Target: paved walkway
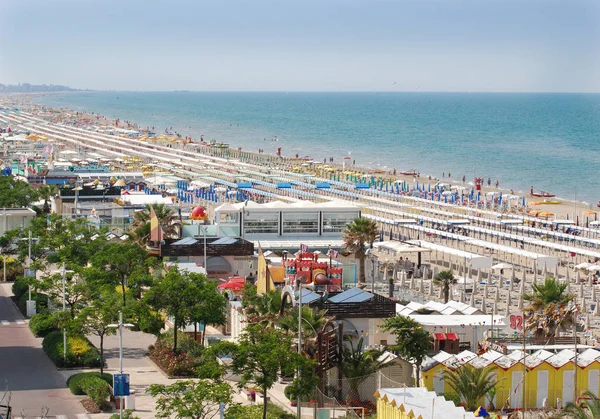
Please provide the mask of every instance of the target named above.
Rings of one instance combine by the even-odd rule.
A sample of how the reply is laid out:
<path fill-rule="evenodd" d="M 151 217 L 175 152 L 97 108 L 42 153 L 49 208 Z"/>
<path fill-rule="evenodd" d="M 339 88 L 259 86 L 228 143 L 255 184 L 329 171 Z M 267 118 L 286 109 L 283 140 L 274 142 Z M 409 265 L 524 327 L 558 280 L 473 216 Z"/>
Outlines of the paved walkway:
<path fill-rule="evenodd" d="M 66 380 L 42 350 L 41 345 L 42 339 L 35 338 L 29 329 L 27 323 L 10 299 L 12 283 L 1 283 L 0 288 L 0 353 L 0 404 L 7 404 L 8 395 L 4 394 L 7 388 L 10 393 L 10 404 L 13 409 L 12 416 L 19 417 L 26 416 L 30 418 L 41 416 L 43 406 L 49 409 L 48 416 L 61 419 L 74 418 L 87 418 L 84 408 L 79 404 L 80 397 L 72 395 L 66 385 Z M 0 415 L 6 413 L 0 409 Z"/>

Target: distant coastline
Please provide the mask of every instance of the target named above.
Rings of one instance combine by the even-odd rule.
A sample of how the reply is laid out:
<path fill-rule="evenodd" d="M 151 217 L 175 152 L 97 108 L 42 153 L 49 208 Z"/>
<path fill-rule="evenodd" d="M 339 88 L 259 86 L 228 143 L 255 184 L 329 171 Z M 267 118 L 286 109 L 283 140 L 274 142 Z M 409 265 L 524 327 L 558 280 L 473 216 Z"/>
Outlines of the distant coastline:
<path fill-rule="evenodd" d="M 474 174 L 492 182 L 499 178 L 501 189 L 507 192 L 513 187 L 515 193 L 528 194 L 529 187 L 556 193 L 558 198 L 567 201 L 587 201 L 578 205 L 594 206 L 600 197 L 600 188 L 590 175 L 596 165 L 600 171 L 600 149 L 593 139 L 600 136 L 600 125 L 590 120 L 588 133 L 567 118 L 563 121 L 551 120 L 554 125 L 549 133 L 545 121 L 536 122 L 526 112 L 551 110 L 561 114 L 565 96 L 578 112 L 593 112 L 596 104 L 600 110 L 600 95 L 588 94 L 583 101 L 580 94 L 502 94 L 499 101 L 497 94 L 395 94 L 367 95 L 359 93 L 337 94 L 318 93 L 312 94 L 250 93 L 146 92 L 142 93 L 124 92 L 75 91 L 64 94 L 41 95 L 33 102 L 48 106 L 95 112 L 108 117 L 138 122 L 141 127 L 154 127 L 159 133 L 166 128 L 199 139 L 202 134 L 207 141 L 213 139 L 254 151 L 260 148 L 273 155 L 280 146 L 285 156 L 308 155 L 317 160 L 333 156 L 338 163 L 349 151 L 360 167 L 399 171 L 417 167 L 421 172 L 447 181 L 446 173 L 451 172 L 455 181 L 466 174 L 467 184 L 472 184 Z M 406 111 L 406 107 L 399 107 L 397 112 L 408 121 L 397 124 L 387 114 L 384 105 L 393 104 L 399 96 L 409 105 L 416 104 L 424 108 L 424 112 Z M 457 123 L 448 117 L 440 118 L 427 107 L 428 102 L 456 115 Z M 500 115 L 473 107 L 472 98 L 489 107 L 497 106 Z M 512 115 L 501 115 L 505 101 L 520 109 Z M 512 127 L 519 124 L 520 115 L 526 115 L 523 123 L 535 122 L 518 130 Z M 384 114 L 362 115 L 376 107 Z M 315 103 L 321 107 L 317 113 L 305 106 Z M 459 105 L 468 109 L 457 111 L 444 103 Z M 370 139 L 369 143 L 361 142 L 359 138 Z M 356 113 L 342 112 L 344 107 Z M 477 118 L 490 120 L 482 124 Z M 421 136 L 422 141 L 412 139 Z M 274 137 L 277 141 L 265 141 Z M 590 98 L 593 102 L 587 109 Z"/>

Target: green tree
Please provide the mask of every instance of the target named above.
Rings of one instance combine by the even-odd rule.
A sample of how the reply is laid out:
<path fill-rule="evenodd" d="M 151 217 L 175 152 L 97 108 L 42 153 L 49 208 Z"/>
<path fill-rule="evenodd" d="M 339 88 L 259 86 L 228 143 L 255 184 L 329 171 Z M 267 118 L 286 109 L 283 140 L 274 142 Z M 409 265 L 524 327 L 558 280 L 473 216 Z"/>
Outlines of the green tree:
<path fill-rule="evenodd" d="M 48 214 L 51 212 L 51 207 L 50 209 L 49 201 L 55 197 L 58 193 L 58 189 L 56 185 L 41 185 L 37 191 L 40 199 L 44 200 L 43 209 L 43 213 Z"/>
<path fill-rule="evenodd" d="M 446 304 L 449 300 L 450 293 L 450 289 L 451 285 L 456 283 L 457 281 L 452 270 L 445 270 L 439 272 L 433 279 L 435 284 L 442 287 L 444 297 L 444 301 Z"/>
<path fill-rule="evenodd" d="M 316 338 L 316 333 L 321 330 L 330 318 L 326 314 L 326 310 L 322 310 L 303 305 L 302 310 L 302 318 L 303 322 L 302 333 L 304 338 Z M 277 323 L 281 328 L 294 334 L 295 336 L 298 332 L 298 307 L 294 307 L 281 315 L 278 320 Z"/>
<path fill-rule="evenodd" d="M 260 324 L 264 326 L 272 326 L 276 323 L 280 313 L 282 300 L 281 289 L 272 290 L 263 295 L 257 295 L 257 287 L 252 284 L 245 284 L 242 293 L 242 306 L 248 322 L 254 324 Z"/>
<path fill-rule="evenodd" d="M 404 359 L 410 362 L 414 362 L 416 366 L 416 386 L 420 386 L 420 372 L 422 363 L 431 349 L 431 334 L 423 328 L 421 324 L 409 317 L 398 315 L 387 319 L 383 322 L 382 329 L 390 332 L 394 334 L 396 338 L 396 344 L 390 347 L 394 351 Z"/>
<path fill-rule="evenodd" d="M 200 419 L 211 418 L 218 416 L 220 404 L 231 404 L 233 391 L 230 385 L 226 383 L 209 380 L 203 380 L 193 381 L 180 381 L 170 385 L 154 384 L 149 387 L 149 392 L 156 400 L 157 418 Z"/>
<path fill-rule="evenodd" d="M 574 321 L 572 313 L 568 307 L 573 300 L 574 296 L 566 293 L 567 283 L 562 284 L 554 277 L 548 276 L 543 283 L 537 284 L 532 284 L 532 292 L 523 295 L 523 299 L 529 303 L 525 310 L 530 313 L 526 317 L 526 329 L 533 332 L 535 336 L 548 338 L 554 335 L 560 331 L 571 329 Z"/>
<path fill-rule="evenodd" d="M 267 418 L 267 393 L 277 381 L 279 373 L 290 376 L 297 367 L 303 364 L 303 357 L 292 350 L 292 338 L 286 331 L 269 327 L 264 327 L 258 324 L 249 324 L 241 336 L 238 344 L 224 344 L 224 348 L 231 352 L 232 360 L 231 366 L 233 373 L 241 375 L 240 387 L 252 381 L 262 392 L 264 396 L 263 413 L 263 419 Z"/>
<path fill-rule="evenodd" d="M 156 280 L 150 290 L 145 293 L 144 298 L 148 304 L 158 310 L 162 310 L 173 319 L 173 328 L 175 332 L 188 323 L 190 319 L 191 307 L 194 305 L 197 299 L 198 282 L 203 281 L 203 276 L 185 271 L 181 272 L 176 266 L 172 266 L 164 276 Z M 174 333 L 173 351 L 177 352 L 177 333 Z"/>
<path fill-rule="evenodd" d="M 125 242 L 123 243 L 109 243 L 93 256 L 91 260 L 92 265 L 101 269 L 103 268 L 108 272 L 114 283 L 121 285 L 123 304 L 126 305 L 126 287 L 137 286 L 135 282 L 135 278 L 148 278 L 141 272 L 147 272 L 148 268 L 145 261 L 148 257 L 147 251 L 134 242 Z"/>
<path fill-rule="evenodd" d="M 365 381 L 368 376 L 373 374 L 384 366 L 378 359 L 380 353 L 376 351 L 370 351 L 363 348 L 364 340 L 361 336 L 355 346 L 351 337 L 347 336 L 345 338 L 347 345 L 344 346 L 341 366 L 343 375 L 348 381 L 350 389 L 348 395 L 349 401 L 360 401 L 359 386 Z"/>
<path fill-rule="evenodd" d="M 179 237 L 181 225 L 180 219 L 172 207 L 167 206 L 163 204 L 147 204 L 145 209 L 134 213 L 134 217 L 131 228 L 139 243 L 144 245 L 148 242 L 150 234 L 150 208 L 153 208 L 159 223 L 164 233 L 164 238 L 175 238 Z"/>
<path fill-rule="evenodd" d="M 101 291 L 97 297 L 92 300 L 89 305 L 82 309 L 78 316 L 82 329 L 85 334 L 91 334 L 97 336 L 100 340 L 100 373 L 103 374 L 104 362 L 104 339 L 105 337 L 116 333 L 116 328 L 109 327 L 110 324 L 114 324 L 119 322 L 119 314 L 118 309 L 121 304 L 120 298 L 108 287 Z"/>
<path fill-rule="evenodd" d="M 359 270 L 358 285 L 363 288 L 366 282 L 365 273 L 366 245 L 372 245 L 377 237 L 377 225 L 374 221 L 364 218 L 356 218 L 351 223 L 347 224 L 343 232 L 344 247 L 350 252 L 354 253 L 355 257 L 359 260 Z"/>
<path fill-rule="evenodd" d="M 0 207 L 5 208 L 20 208 L 29 206 L 30 204 L 38 199 L 38 194 L 36 190 L 32 188 L 30 184 L 24 181 L 19 180 L 12 176 L 0 176 L 0 196 Z"/>
<path fill-rule="evenodd" d="M 476 368 L 470 365 L 466 364 L 455 370 L 443 370 L 442 375 L 443 379 L 450 387 L 461 399 L 467 410 L 474 411 L 485 401 L 485 397 L 491 389 L 497 385 L 494 373 L 495 368 Z"/>
<path fill-rule="evenodd" d="M 202 323 L 203 327 L 202 342 L 202 346 L 204 344 L 206 329 L 206 325 L 223 325 L 226 321 L 226 313 L 227 299 L 218 291 L 216 281 L 208 280 L 203 274 L 194 278 L 196 289 L 194 292 L 196 296 L 190 309 L 190 322 L 194 324 L 194 340 L 197 339 L 196 323 Z"/>
<path fill-rule="evenodd" d="M 65 292 L 63 296 L 63 284 L 62 273 L 58 272 L 53 274 L 44 276 L 40 282 L 38 282 L 37 287 L 46 294 L 51 299 L 61 305 L 64 297 L 68 312 L 71 318 L 75 318 L 78 312 L 86 303 L 89 297 L 89 288 L 86 284 L 79 280 L 70 273 L 65 273 L 64 290 Z"/>
<path fill-rule="evenodd" d="M 552 417 L 552 419 L 591 419 L 600 418 L 600 399 L 591 392 L 586 390 L 585 395 L 586 399 L 581 401 L 579 405 L 570 401 L 564 408 L 563 411 Z"/>

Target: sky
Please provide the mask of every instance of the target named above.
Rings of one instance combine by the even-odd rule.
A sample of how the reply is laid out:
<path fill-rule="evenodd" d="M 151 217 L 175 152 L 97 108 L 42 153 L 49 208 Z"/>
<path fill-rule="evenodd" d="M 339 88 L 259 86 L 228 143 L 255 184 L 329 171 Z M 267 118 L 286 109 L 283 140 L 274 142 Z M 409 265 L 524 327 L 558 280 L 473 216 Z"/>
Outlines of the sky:
<path fill-rule="evenodd" d="M 600 92 L 600 0 L 21 0 L 0 0 L 0 83 L 60 84 L 82 89 L 151 91 L 162 90 L 228 91 L 401 91 Z"/>

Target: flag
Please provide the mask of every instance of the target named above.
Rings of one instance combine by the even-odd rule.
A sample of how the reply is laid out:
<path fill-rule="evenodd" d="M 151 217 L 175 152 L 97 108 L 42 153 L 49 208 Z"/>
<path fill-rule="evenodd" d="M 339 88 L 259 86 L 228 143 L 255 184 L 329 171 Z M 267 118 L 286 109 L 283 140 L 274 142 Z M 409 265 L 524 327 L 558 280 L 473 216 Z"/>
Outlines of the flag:
<path fill-rule="evenodd" d="M 308 251 L 308 246 L 304 244 L 300 244 L 300 249 L 301 253 L 307 253 Z"/>
<path fill-rule="evenodd" d="M 338 258 L 339 256 L 339 252 L 333 249 L 330 249 L 329 252 L 328 251 L 330 257 L 334 258 Z"/>
<path fill-rule="evenodd" d="M 259 242 L 258 251 L 258 261 L 257 265 L 258 271 L 258 275 L 256 283 L 258 295 L 264 295 L 270 291 L 275 289 L 275 285 L 271 277 L 267 263 L 263 253 L 261 246 Z"/>
<path fill-rule="evenodd" d="M 160 226 L 159 221 L 156 215 L 152 206 L 150 206 L 150 224 L 151 228 L 150 235 L 150 241 L 157 242 L 162 242 L 164 234 Z"/>

